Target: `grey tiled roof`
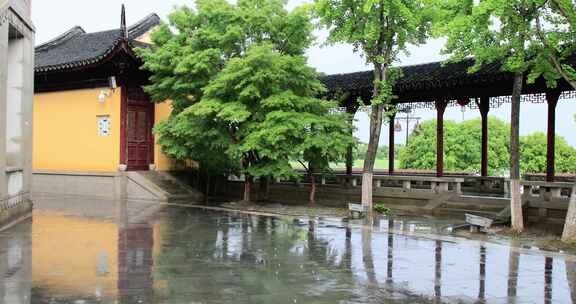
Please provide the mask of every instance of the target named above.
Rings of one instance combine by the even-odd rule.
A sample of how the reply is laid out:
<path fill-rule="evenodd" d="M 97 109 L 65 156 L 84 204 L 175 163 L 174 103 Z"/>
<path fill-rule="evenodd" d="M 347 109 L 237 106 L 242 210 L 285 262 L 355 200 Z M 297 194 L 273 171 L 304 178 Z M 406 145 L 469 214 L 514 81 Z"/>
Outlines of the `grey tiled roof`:
<path fill-rule="evenodd" d="M 448 63 L 436 62 L 414 65 L 400 67 L 402 71 L 402 76 L 397 81 L 395 85 L 395 91 L 400 92 L 414 90 L 424 90 L 434 88 L 443 88 L 467 84 L 487 82 L 497 82 L 511 77 L 510 73 L 502 72 L 500 64 L 489 64 L 485 65 L 477 72 L 473 74 L 468 73 L 468 69 L 473 65 L 473 60 L 463 60 L 465 61 L 454 63 Z M 351 73 L 330 75 L 323 77 L 323 82 L 327 87 L 331 91 L 341 90 L 346 91 L 356 90 L 365 91 L 371 91 L 373 86 L 373 71 L 363 71 Z"/>
<path fill-rule="evenodd" d="M 117 45 L 123 41 L 122 32 L 120 29 L 91 33 L 86 33 L 81 27 L 75 27 L 58 37 L 48 42 L 36 47 L 35 62 L 35 68 L 36 72 L 43 72 L 77 67 L 97 63 L 103 59 L 113 51 Z M 156 14 L 152 14 L 128 28 L 128 42 L 132 45 L 141 46 L 141 43 L 133 40 L 142 35 L 160 23 L 160 19 Z"/>

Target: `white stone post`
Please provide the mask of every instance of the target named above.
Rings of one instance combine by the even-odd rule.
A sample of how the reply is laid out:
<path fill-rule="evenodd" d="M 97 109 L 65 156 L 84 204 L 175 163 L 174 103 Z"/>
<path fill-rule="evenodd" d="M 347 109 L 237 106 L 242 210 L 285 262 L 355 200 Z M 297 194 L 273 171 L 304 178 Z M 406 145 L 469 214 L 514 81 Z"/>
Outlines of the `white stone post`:
<path fill-rule="evenodd" d="M 576 244 L 576 183 L 572 190 L 571 196 L 567 213 L 565 221 L 565 224 L 562 237 L 562 241 L 569 243 Z"/>
<path fill-rule="evenodd" d="M 7 192 L 6 159 L 6 129 L 7 121 L 6 117 L 7 107 L 7 89 L 6 85 L 7 81 L 8 52 L 9 28 L 9 23 L 5 21 L 4 23 L 0 25 L 0 201 L 6 198 Z"/>
<path fill-rule="evenodd" d="M 411 181 L 409 180 L 405 180 L 407 181 L 403 181 L 403 189 L 407 190 L 411 189 Z"/>
<path fill-rule="evenodd" d="M 25 191 L 29 192 L 32 191 L 32 187 L 33 143 L 33 110 L 34 88 L 34 46 L 35 42 L 34 37 L 28 37 L 25 42 L 24 47 L 24 70 L 23 85 L 24 89 L 23 94 L 22 113 L 23 117 L 22 121 L 23 125 L 22 127 L 24 140 L 23 141 L 23 151 L 24 187 Z"/>

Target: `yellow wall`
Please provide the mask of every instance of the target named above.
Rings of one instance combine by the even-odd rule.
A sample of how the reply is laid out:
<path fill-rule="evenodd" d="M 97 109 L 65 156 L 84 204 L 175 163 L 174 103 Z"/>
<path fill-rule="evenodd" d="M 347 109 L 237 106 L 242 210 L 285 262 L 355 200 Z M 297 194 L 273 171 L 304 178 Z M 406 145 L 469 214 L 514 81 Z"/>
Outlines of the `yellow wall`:
<path fill-rule="evenodd" d="M 156 27 L 141 35 L 141 36 L 136 38 L 135 40 L 140 42 L 145 43 L 152 44 L 152 42 L 151 35 L 154 30 Z"/>
<path fill-rule="evenodd" d="M 33 225 L 32 254 L 33 286 L 48 289 L 55 293 L 68 293 L 82 295 L 93 294 L 98 288 L 105 297 L 115 296 L 117 292 L 118 272 L 118 229 L 116 224 L 112 222 L 107 223 L 102 221 L 56 214 L 45 214 L 34 217 Z M 99 264 L 104 263 L 107 268 L 108 274 L 98 274 Z"/>
<path fill-rule="evenodd" d="M 117 171 L 120 153 L 120 89 L 116 89 L 104 103 L 99 102 L 98 97 L 101 91 L 107 88 L 76 90 L 35 94 L 34 98 L 33 131 L 33 166 L 35 170 L 74 171 Z M 97 115 L 110 115 L 111 121 L 111 136 L 103 137 L 98 135 L 97 120 Z"/>
<path fill-rule="evenodd" d="M 155 163 L 157 170 L 162 171 L 166 171 L 175 168 L 175 162 L 162 153 L 160 146 L 156 142 L 158 141 L 158 137 L 156 134 L 154 137 L 155 142 L 154 153 L 154 157 Z M 167 102 L 160 103 L 155 105 L 155 124 L 161 121 L 168 119 L 171 113 L 172 109 L 171 102 L 167 101 Z"/>

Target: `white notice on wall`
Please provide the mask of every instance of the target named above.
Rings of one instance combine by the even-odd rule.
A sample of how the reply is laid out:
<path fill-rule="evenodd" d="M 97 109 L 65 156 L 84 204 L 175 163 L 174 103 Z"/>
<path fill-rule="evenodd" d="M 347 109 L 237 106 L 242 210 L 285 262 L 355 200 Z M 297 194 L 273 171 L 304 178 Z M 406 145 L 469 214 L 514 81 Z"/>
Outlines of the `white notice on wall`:
<path fill-rule="evenodd" d="M 97 119 L 98 135 L 103 137 L 110 136 L 110 125 L 111 123 L 109 115 L 104 115 L 102 116 L 97 116 Z"/>

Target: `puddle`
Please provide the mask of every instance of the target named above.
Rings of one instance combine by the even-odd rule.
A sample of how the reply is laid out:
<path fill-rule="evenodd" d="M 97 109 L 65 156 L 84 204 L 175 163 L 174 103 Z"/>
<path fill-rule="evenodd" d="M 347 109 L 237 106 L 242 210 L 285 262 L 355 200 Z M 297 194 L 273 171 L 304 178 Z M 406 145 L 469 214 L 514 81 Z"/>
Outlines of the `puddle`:
<path fill-rule="evenodd" d="M 357 222 L 348 223 L 333 219 L 295 219 L 176 207 L 163 207 L 152 203 L 132 202 L 117 203 L 93 200 L 63 199 L 46 199 L 38 201 L 32 219 L 0 233 L 0 303 L 304 303 L 576 303 L 576 257 L 505 245 L 461 238 L 439 232 L 446 224 L 440 221 L 432 224 L 403 217 L 379 220 L 366 227 Z"/>

